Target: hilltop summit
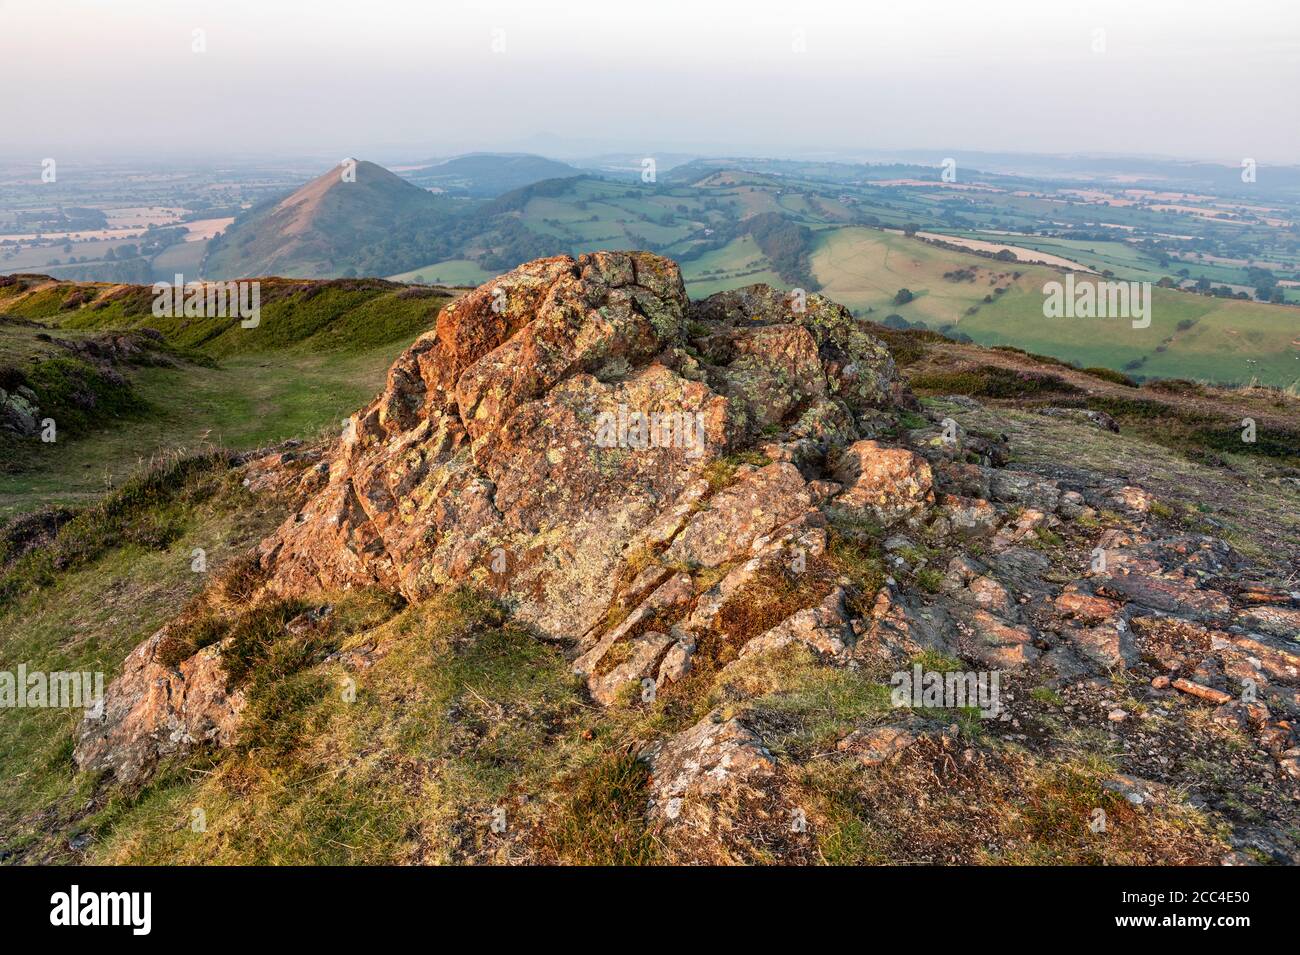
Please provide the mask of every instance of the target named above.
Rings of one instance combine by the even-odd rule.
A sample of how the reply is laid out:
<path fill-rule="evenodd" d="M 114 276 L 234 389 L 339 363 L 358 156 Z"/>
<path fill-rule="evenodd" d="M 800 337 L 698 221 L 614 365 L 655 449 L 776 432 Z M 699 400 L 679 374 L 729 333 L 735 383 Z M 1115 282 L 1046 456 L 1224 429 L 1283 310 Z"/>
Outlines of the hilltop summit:
<path fill-rule="evenodd" d="M 264 203 L 241 215 L 210 247 L 201 269 L 206 277 L 237 278 L 265 275 L 313 277 L 355 274 L 366 259 L 368 249 L 410 229 L 427 228 L 444 219 L 436 196 L 371 161 L 355 161 L 355 168 L 341 163 L 283 198 Z"/>

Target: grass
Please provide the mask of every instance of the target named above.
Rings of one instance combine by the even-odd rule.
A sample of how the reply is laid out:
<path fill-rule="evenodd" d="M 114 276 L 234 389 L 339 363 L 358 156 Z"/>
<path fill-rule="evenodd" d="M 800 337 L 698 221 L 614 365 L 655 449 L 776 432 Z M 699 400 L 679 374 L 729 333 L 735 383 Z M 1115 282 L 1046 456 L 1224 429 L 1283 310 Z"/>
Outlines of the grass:
<path fill-rule="evenodd" d="M 261 447 L 290 438 L 310 437 L 323 429 L 335 432 L 344 417 L 371 398 L 381 388 L 388 367 L 397 351 L 391 344 L 354 352 L 340 351 L 313 353 L 289 349 L 260 356 L 238 356 L 224 360 L 219 367 L 144 368 L 133 374 L 132 388 L 149 411 L 88 432 L 79 439 L 50 445 L 32 444 L 27 468 L 19 474 L 0 474 L 0 519 L 50 503 L 84 503 L 117 485 L 149 458 L 177 448 L 193 448 L 212 444 L 238 449 Z"/>
<path fill-rule="evenodd" d="M 1036 702 L 1054 706 L 1060 706 L 1064 705 L 1064 700 L 1059 693 L 1049 687 L 1043 686 L 1033 688 L 1030 692 L 1030 698 Z"/>
<path fill-rule="evenodd" d="M 882 722 L 892 711 L 889 688 L 859 672 L 821 666 L 812 651 L 802 646 L 792 646 L 747 659 L 715 689 L 715 698 L 725 699 L 743 687 L 746 693 L 761 691 L 753 698 L 726 708 L 727 715 L 744 714 L 744 721 L 762 726 L 765 746 L 779 757 L 806 759 L 833 748 L 835 742 L 857 727 Z"/>
<path fill-rule="evenodd" d="M 187 521 L 187 512 L 221 490 L 221 478 L 231 462 L 228 454 L 217 451 L 187 457 L 167 456 L 130 478 L 122 486 L 60 527 L 50 545 L 33 549 L 9 562 L 0 575 L 0 612 L 31 591 L 56 583 L 58 574 L 89 565 L 110 550 L 128 544 L 157 549 L 165 548 L 181 536 Z"/>
<path fill-rule="evenodd" d="M 454 259 L 430 264 L 389 277 L 391 281 L 429 283 L 456 286 L 478 286 L 494 278 L 494 274 L 485 270 L 475 263 L 467 259 Z"/>
<path fill-rule="evenodd" d="M 627 753 L 615 753 L 588 764 L 565 784 L 572 793 L 543 828 L 541 839 L 543 857 L 556 863 L 575 865 L 644 865 L 658 863 L 661 858 L 658 845 L 646 827 L 645 812 L 650 771 L 644 762 Z"/>
<path fill-rule="evenodd" d="M 1135 430 L 1148 440 L 1199 459 L 1213 461 L 1224 455 L 1241 455 L 1271 459 L 1283 464 L 1300 466 L 1300 427 L 1270 425 L 1258 428 L 1254 442 L 1243 441 L 1240 412 L 1230 414 L 1224 410 L 1207 410 L 1196 405 L 1182 406 L 1164 389 L 1151 389 L 1158 397 L 1123 397 L 1111 395 L 1089 395 L 1083 403 L 1088 409 L 1108 413 L 1121 427 Z"/>
<path fill-rule="evenodd" d="M 740 467 L 745 464 L 760 468 L 771 463 L 770 459 L 760 452 L 751 450 L 739 452 L 715 459 L 703 468 L 701 473 L 709 485 L 711 492 L 715 493 L 732 484 Z"/>
<path fill-rule="evenodd" d="M 337 623 L 311 637 L 256 637 L 254 663 L 245 675 L 257 722 L 236 748 L 218 757 L 206 773 L 155 787 L 122 812 L 100 834 L 96 858 L 105 862 L 354 863 L 501 861 L 513 854 L 564 861 L 645 861 L 649 849 L 642 832 L 644 772 L 584 731 L 587 711 L 562 654 L 515 624 L 487 597 L 458 590 L 379 622 L 360 613 L 355 634 L 340 632 Z M 383 647 L 383 655 L 369 669 L 353 671 L 320 660 L 325 645 Z M 178 825 L 194 806 L 204 807 L 208 830 L 199 836 Z M 337 690 L 348 677 L 357 685 L 352 702 Z M 494 832 L 490 824 L 495 810 L 504 812 L 505 832 Z"/>
<path fill-rule="evenodd" d="M 115 380 L 90 363 L 72 357 L 56 357 L 32 364 L 20 373 L 26 384 L 37 394 L 42 415 L 53 418 L 65 438 L 82 435 L 92 428 L 110 423 L 113 419 L 137 415 L 146 407 L 125 381 Z"/>
<path fill-rule="evenodd" d="M 337 429 L 342 419 L 377 393 L 394 358 L 407 343 L 432 325 L 447 297 L 427 289 L 408 289 L 378 280 L 294 281 L 263 279 L 261 317 L 257 328 L 243 329 L 237 318 L 155 318 L 150 288 L 61 284 L 24 286 L 24 279 L 0 287 L 0 310 L 48 325 L 59 337 L 84 338 L 111 330 L 155 328 L 164 338 L 150 347 L 183 361 L 124 369 L 126 382 L 113 381 L 82 361 L 52 354 L 35 336 L 51 329 L 10 323 L 0 326 L 0 339 L 18 355 L 29 354 L 42 360 L 13 374 L 25 374 L 59 427 L 59 442 L 13 441 L 5 472 L 0 474 L 0 519 L 50 503 L 81 503 L 111 488 L 155 454 L 212 443 L 240 450 Z M 74 293 L 89 299 L 75 308 L 62 307 Z"/>
<path fill-rule="evenodd" d="M 1033 397 L 1049 394 L 1077 394 L 1078 389 L 1057 375 L 1026 371 L 1020 372 L 994 365 L 983 365 L 951 372 L 932 371 L 915 374 L 908 380 L 912 388 L 924 394 L 955 394 L 1003 399 Z"/>
<path fill-rule="evenodd" d="M 893 762 L 866 770 L 851 762 L 812 761 L 795 773 L 802 806 L 806 804 L 822 860 L 833 865 L 890 864 L 1034 864 L 1067 865 L 1209 863 L 1225 850 L 1198 812 L 1176 805 L 1137 810 L 1105 785 L 1115 770 L 1107 761 L 1094 757 L 1039 758 L 1016 752 L 977 754 L 971 762 L 962 762 L 939 740 L 928 738 L 916 743 Z M 1098 809 L 1105 813 L 1106 831 L 1092 831 Z"/>
<path fill-rule="evenodd" d="M 916 584 L 926 593 L 937 594 L 941 588 L 943 577 L 943 572 L 936 568 L 926 567 L 916 571 L 915 577 Z"/>

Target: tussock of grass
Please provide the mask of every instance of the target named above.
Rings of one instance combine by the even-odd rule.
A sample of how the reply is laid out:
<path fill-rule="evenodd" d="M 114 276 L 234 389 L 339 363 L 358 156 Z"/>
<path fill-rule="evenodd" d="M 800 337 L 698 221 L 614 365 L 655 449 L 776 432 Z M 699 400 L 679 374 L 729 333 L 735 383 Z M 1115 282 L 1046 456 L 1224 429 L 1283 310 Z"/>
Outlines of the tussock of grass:
<path fill-rule="evenodd" d="M 921 665 L 924 671 L 942 673 L 960 672 L 966 669 L 962 662 L 957 658 L 932 649 L 925 649 L 913 659 L 912 663 Z"/>
<path fill-rule="evenodd" d="M 572 792 L 558 811 L 543 825 L 541 841 L 542 859 L 562 864 L 585 865 L 638 865 L 657 864 L 660 860 L 659 847 L 648 831 L 645 818 L 650 774 L 647 765 L 629 753 L 606 756 L 585 767 L 562 788 Z"/>
<path fill-rule="evenodd" d="M 1061 695 L 1050 687 L 1041 686 L 1033 688 L 1030 692 L 1030 698 L 1036 702 L 1054 706 L 1063 706 L 1065 701 Z"/>
<path fill-rule="evenodd" d="M 723 707 L 726 715 L 744 714 L 744 722 L 761 728 L 765 745 L 775 753 L 805 759 L 833 747 L 836 741 L 855 728 L 880 722 L 892 711 L 889 687 L 855 671 L 824 666 L 807 646 L 794 645 L 747 657 L 726 674 L 711 693 L 711 701 Z M 728 702 L 745 696 L 744 703 Z"/>
<path fill-rule="evenodd" d="M 914 364 L 926 356 L 930 344 L 951 342 L 947 337 L 936 331 L 918 328 L 904 329 L 896 329 L 877 323 L 863 321 L 863 325 L 873 335 L 885 342 L 897 366 L 901 368 Z"/>
<path fill-rule="evenodd" d="M 1128 376 L 1118 371 L 1103 367 L 1086 367 L 1081 372 L 1112 383 L 1134 388 L 1138 387 L 1138 383 Z"/>
<path fill-rule="evenodd" d="M 1046 550 L 1060 548 L 1064 543 L 1063 538 L 1051 529 L 1039 526 L 1034 528 L 1034 538 L 1029 543 L 1037 549 Z"/>
<path fill-rule="evenodd" d="M 826 562 L 820 559 L 809 559 L 804 570 L 797 572 L 784 562 L 774 563 L 763 567 L 747 585 L 724 604 L 718 615 L 718 628 L 721 632 L 713 639 L 703 639 L 697 650 L 697 665 L 724 665 L 734 659 L 743 644 L 781 623 L 796 612 L 815 605 L 829 594 L 834 585 L 834 575 Z"/>
<path fill-rule="evenodd" d="M 944 576 L 942 571 L 936 568 L 925 567 L 916 571 L 915 576 L 916 585 L 927 593 L 936 594 L 940 591 Z"/>
<path fill-rule="evenodd" d="M 829 530 L 826 557 L 830 568 L 850 581 L 849 604 L 860 615 L 868 612 L 887 576 L 878 538 L 859 533 L 847 533 L 833 525 Z"/>

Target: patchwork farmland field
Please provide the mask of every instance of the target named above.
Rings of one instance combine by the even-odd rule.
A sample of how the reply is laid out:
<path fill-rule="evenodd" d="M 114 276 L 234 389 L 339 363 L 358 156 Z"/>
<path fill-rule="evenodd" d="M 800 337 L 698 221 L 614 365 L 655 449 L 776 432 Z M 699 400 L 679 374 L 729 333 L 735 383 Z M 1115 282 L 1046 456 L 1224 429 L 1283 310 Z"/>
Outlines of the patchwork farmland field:
<path fill-rule="evenodd" d="M 1062 272 L 1041 266 L 1007 263 L 935 247 L 904 236 L 854 227 L 823 233 L 812 259 L 815 273 L 827 296 L 878 321 L 894 313 L 909 322 L 963 333 L 981 345 L 1010 345 L 1088 366 L 1096 365 L 1123 370 L 1140 377 L 1185 377 L 1228 383 L 1261 382 L 1285 387 L 1300 378 L 1300 314 L 1291 308 L 1195 295 L 1171 289 L 1153 288 L 1151 327 L 1140 329 L 1121 319 L 1050 319 L 1043 316 L 1043 284 L 1061 280 Z M 906 287 L 915 297 L 905 304 L 893 304 L 896 293 Z M 1078 285 L 1096 280 L 1076 277 Z"/>

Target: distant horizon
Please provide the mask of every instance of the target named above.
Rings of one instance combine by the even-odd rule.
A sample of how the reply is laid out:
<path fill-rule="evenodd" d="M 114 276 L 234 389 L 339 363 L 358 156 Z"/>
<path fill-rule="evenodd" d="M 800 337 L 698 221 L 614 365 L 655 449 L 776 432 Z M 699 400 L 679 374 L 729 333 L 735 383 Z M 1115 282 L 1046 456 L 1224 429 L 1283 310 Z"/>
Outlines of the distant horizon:
<path fill-rule="evenodd" d="M 252 164 L 293 164 L 322 163 L 322 170 L 347 158 L 369 161 L 386 167 L 407 163 L 439 163 L 473 155 L 532 156 L 568 163 L 619 157 L 687 157 L 678 161 L 733 159 L 836 163 L 847 165 L 939 165 L 944 157 L 1001 157 L 1046 160 L 1163 162 L 1231 168 L 1240 165 L 1240 158 L 1154 153 L 1087 151 L 1046 152 L 1011 149 L 968 149 L 952 146 L 936 147 L 918 146 L 853 149 L 822 149 L 814 152 L 782 150 L 778 147 L 739 148 L 728 151 L 678 146 L 654 151 L 613 145 L 589 151 L 567 146 L 558 149 L 528 148 L 524 143 L 512 146 L 471 145 L 452 151 L 435 151 L 414 144 L 407 147 L 388 145 L 356 150 L 338 157 L 319 151 L 218 152 L 209 148 L 200 152 L 117 152 L 90 154 L 64 153 L 60 162 L 71 164 L 78 162 L 107 164 L 130 163 L 165 165 L 179 163 L 198 168 L 229 163 Z M 0 164 L 39 163 L 42 157 L 31 152 L 0 150 Z M 1251 157 L 1261 166 L 1300 168 L 1300 157 L 1289 162 L 1259 155 Z M 933 163 L 924 161 L 932 155 Z"/>

